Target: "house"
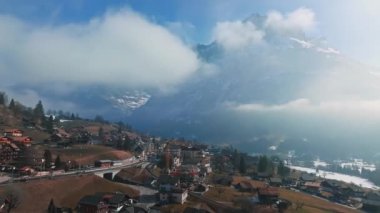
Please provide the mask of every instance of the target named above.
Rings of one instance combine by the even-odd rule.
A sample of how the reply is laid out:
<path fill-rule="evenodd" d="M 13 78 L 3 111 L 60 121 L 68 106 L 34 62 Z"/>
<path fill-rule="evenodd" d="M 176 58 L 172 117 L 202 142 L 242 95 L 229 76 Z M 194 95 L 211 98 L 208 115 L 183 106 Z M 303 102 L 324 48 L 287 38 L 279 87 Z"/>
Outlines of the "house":
<path fill-rule="evenodd" d="M 4 198 L 0 197 L 0 212 L 5 212 L 6 200 Z"/>
<path fill-rule="evenodd" d="M 201 157 L 202 157 L 202 150 L 196 147 L 182 147 L 182 150 L 181 150 L 184 161 L 188 161 L 197 160 Z"/>
<path fill-rule="evenodd" d="M 214 183 L 217 184 L 226 186 L 230 186 L 231 185 L 233 180 L 231 176 L 229 176 L 217 175 L 219 176 L 215 176 L 214 179 Z"/>
<path fill-rule="evenodd" d="M 118 212 L 122 209 L 129 198 L 128 196 L 122 193 L 108 193 L 100 192 L 95 195 L 100 196 L 101 196 L 104 203 L 105 202 L 108 206 L 108 208 L 110 212 Z"/>
<path fill-rule="evenodd" d="M 380 193 L 378 192 L 371 192 L 367 194 L 363 200 L 362 198 L 362 202 L 363 206 L 362 209 L 367 211 L 370 212 L 379 212 L 380 210 Z"/>
<path fill-rule="evenodd" d="M 7 138 L 7 140 L 4 139 L 0 141 L 0 163 L 7 163 L 11 162 L 15 160 L 19 157 L 20 151 L 20 150 L 17 145 L 14 144 L 9 142 Z M 3 138 L 5 138 L 4 136 Z"/>
<path fill-rule="evenodd" d="M 149 212 L 144 209 L 140 207 L 134 206 L 125 206 L 122 210 L 121 212 L 126 213 L 146 213 Z"/>
<path fill-rule="evenodd" d="M 203 194 L 204 193 L 208 191 L 209 190 L 209 186 L 205 184 L 200 184 L 196 185 L 193 189 L 194 192 Z"/>
<path fill-rule="evenodd" d="M 103 197 L 100 195 L 88 195 L 83 197 L 82 197 L 79 202 L 77 208 L 79 212 L 84 213 L 95 213 L 93 212 L 100 213 L 106 213 L 109 211 L 108 206 L 103 200 Z"/>
<path fill-rule="evenodd" d="M 258 191 L 258 197 L 261 203 L 267 204 L 271 204 L 278 200 L 279 194 L 278 188 L 268 187 L 264 188 L 259 188 Z"/>
<path fill-rule="evenodd" d="M 95 161 L 95 162 L 94 166 L 97 167 L 105 168 L 113 166 L 113 161 L 111 160 L 99 160 Z"/>
<path fill-rule="evenodd" d="M 180 145 L 172 144 L 167 144 L 165 148 L 164 152 L 170 154 L 170 156 L 175 156 L 180 157 L 181 155 L 181 147 Z"/>
<path fill-rule="evenodd" d="M 185 189 L 177 188 L 173 188 L 168 191 L 164 190 L 160 190 L 159 192 L 160 196 L 160 203 L 167 204 L 172 203 L 183 204 L 186 200 L 188 196 L 188 191 Z"/>
<path fill-rule="evenodd" d="M 11 143 L 12 141 L 12 139 L 6 136 L 2 137 L 0 137 L 0 144 L 3 143 Z"/>
<path fill-rule="evenodd" d="M 317 178 L 314 174 L 303 173 L 300 178 L 301 181 L 308 182 L 314 182 L 318 179 Z"/>
<path fill-rule="evenodd" d="M 186 200 L 188 194 L 187 190 L 181 189 L 180 186 L 180 180 L 178 177 L 174 177 L 169 175 L 160 175 L 159 179 L 158 180 L 159 188 L 159 192 L 160 202 L 165 204 L 172 203 L 178 203 L 183 204 Z"/>
<path fill-rule="evenodd" d="M 269 182 L 270 186 L 279 187 L 282 185 L 282 178 L 276 177 L 271 177 L 273 178 L 269 178 Z"/>
<path fill-rule="evenodd" d="M 26 147 L 30 147 L 32 142 L 32 138 L 30 137 L 17 137 L 13 136 L 9 138 L 13 139 L 12 140 L 12 142 L 18 145 Z"/>
<path fill-rule="evenodd" d="M 99 192 L 93 195 L 89 195 L 82 197 L 78 204 L 78 212 L 85 213 L 91 213 L 95 212 L 98 213 L 119 212 L 123 209 L 125 204 L 128 200 L 129 198 L 130 197 L 122 193 L 113 193 L 103 192 Z"/>
<path fill-rule="evenodd" d="M 24 136 L 23 135 L 23 131 L 19 129 L 5 129 L 4 132 L 4 136 L 20 137 Z"/>
<path fill-rule="evenodd" d="M 178 188 L 180 185 L 180 181 L 179 177 L 174 177 L 169 175 L 163 174 L 164 175 L 160 175 L 157 182 L 158 182 L 159 188 L 160 190 L 169 191 L 173 188 Z"/>
<path fill-rule="evenodd" d="M 320 182 L 305 182 L 303 186 L 304 190 L 310 193 L 314 194 L 318 194 L 320 192 L 321 184 Z"/>
<path fill-rule="evenodd" d="M 241 192 L 251 192 L 255 191 L 255 188 L 253 184 L 249 181 L 241 181 L 241 182 L 235 185 L 235 188 L 239 190 Z"/>
<path fill-rule="evenodd" d="M 181 165 L 181 166 L 174 168 L 173 167 L 172 174 L 175 176 L 180 176 L 185 174 L 186 175 L 193 176 L 198 176 L 200 169 L 195 165 Z"/>

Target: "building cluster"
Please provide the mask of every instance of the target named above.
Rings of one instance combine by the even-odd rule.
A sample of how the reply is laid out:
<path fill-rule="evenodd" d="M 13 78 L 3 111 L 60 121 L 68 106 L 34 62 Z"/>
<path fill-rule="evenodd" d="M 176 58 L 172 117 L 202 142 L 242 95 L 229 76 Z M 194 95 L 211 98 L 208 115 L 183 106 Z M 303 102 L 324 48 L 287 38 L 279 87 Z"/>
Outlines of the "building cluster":
<path fill-rule="evenodd" d="M 284 187 L 297 190 L 335 202 L 357 208 L 361 207 L 366 210 L 371 210 L 375 209 L 380 210 L 380 197 L 379 193 L 374 192 L 371 190 L 367 190 L 361 187 L 354 184 L 345 183 L 341 181 L 333 180 L 326 179 L 318 177 L 315 174 L 303 173 L 301 175 L 293 177 L 289 176 L 284 178 L 278 177 L 265 177 L 266 183 L 272 187 Z M 262 177 L 253 177 L 261 179 Z"/>
<path fill-rule="evenodd" d="M 32 141 L 32 137 L 24 136 L 23 131 L 19 129 L 5 129 L 1 132 L 3 132 L 2 136 L 0 138 L 0 164 L 6 164 L 11 163 L 17 160 L 20 156 L 20 154 L 21 150 L 27 147 L 31 146 Z"/>
<path fill-rule="evenodd" d="M 163 150 L 163 156 L 165 164 L 164 167 L 165 169 L 164 174 L 161 174 L 157 181 L 159 190 L 159 199 L 161 204 L 176 203 L 183 204 L 186 200 L 189 191 L 196 191 L 201 188 L 199 191 L 205 191 L 208 189 L 204 184 L 204 178 L 212 172 L 211 165 L 211 157 L 205 145 L 197 144 L 196 145 L 170 141 L 165 146 Z"/>
<path fill-rule="evenodd" d="M 120 212 L 139 212 L 143 213 L 147 212 L 142 208 L 132 206 L 136 201 L 125 194 L 121 193 L 111 193 L 99 192 L 92 195 L 83 196 L 78 203 L 77 208 L 78 212 L 89 213 L 95 212 L 99 213 Z"/>

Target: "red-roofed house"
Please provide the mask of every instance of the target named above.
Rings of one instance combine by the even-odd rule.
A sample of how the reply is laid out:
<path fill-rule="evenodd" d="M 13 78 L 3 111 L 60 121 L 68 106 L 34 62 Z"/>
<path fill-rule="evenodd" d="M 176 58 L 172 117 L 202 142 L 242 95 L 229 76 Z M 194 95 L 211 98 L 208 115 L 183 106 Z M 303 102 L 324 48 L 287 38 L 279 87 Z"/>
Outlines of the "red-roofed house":
<path fill-rule="evenodd" d="M 0 143 L 10 143 L 13 141 L 8 137 L 0 137 Z"/>
<path fill-rule="evenodd" d="M 23 135 L 23 131 L 19 129 L 5 129 L 4 134 L 4 136 L 9 136 L 18 137 L 22 137 Z"/>
<path fill-rule="evenodd" d="M 11 137 L 13 143 L 27 147 L 31 146 L 32 138 L 30 137 Z"/>

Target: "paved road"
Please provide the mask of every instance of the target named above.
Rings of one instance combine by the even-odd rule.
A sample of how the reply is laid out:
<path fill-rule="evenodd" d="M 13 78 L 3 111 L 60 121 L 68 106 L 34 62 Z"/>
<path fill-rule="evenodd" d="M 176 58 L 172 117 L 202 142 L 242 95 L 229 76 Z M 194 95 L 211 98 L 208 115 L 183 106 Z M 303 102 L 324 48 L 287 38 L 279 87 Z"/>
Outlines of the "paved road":
<path fill-rule="evenodd" d="M 115 170 L 119 170 L 125 168 L 142 165 L 146 163 L 141 161 L 136 160 L 134 161 L 123 161 L 122 165 L 118 166 L 108 167 L 110 168 L 94 168 L 83 170 L 76 170 L 58 174 L 53 174 L 53 177 L 75 176 L 79 174 L 89 174 L 99 172 L 111 172 Z M 51 177 L 50 173 L 49 175 L 37 176 L 28 176 L 16 178 L 11 179 L 11 180 L 3 182 L 0 182 L 0 184 L 7 184 L 11 181 L 16 182 L 25 181 L 29 181 L 41 179 L 46 179 Z"/>

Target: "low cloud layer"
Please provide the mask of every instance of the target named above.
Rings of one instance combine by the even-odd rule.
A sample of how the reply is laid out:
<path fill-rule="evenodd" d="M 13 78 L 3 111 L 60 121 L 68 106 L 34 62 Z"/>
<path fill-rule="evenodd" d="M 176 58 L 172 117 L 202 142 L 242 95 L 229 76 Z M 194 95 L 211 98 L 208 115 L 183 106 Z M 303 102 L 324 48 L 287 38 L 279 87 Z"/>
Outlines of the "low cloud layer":
<path fill-rule="evenodd" d="M 236 49 L 264 42 L 266 34 L 278 36 L 300 36 L 315 29 L 316 25 L 315 15 L 313 11 L 307 8 L 300 8 L 286 14 L 275 11 L 268 12 L 266 16 L 260 21 L 261 17 L 256 17 L 256 20 L 238 21 L 226 21 L 217 23 L 213 31 L 213 39 L 222 46 L 227 49 Z M 291 37 L 295 41 L 301 41 L 301 40 Z M 306 42 L 302 45 L 308 45 Z"/>
<path fill-rule="evenodd" d="M 174 86 L 196 72 L 200 64 L 195 53 L 178 38 L 163 27 L 149 21 L 140 15 L 130 10 L 108 12 L 102 17 L 93 19 L 86 23 L 74 24 L 66 24 L 58 26 L 37 26 L 9 16 L 0 16 L 0 78 L 9 80 L 8 85 L 25 84 L 63 84 L 68 83 L 72 85 L 99 85 L 138 88 L 156 88 L 163 89 Z"/>
<path fill-rule="evenodd" d="M 260 43 L 262 40 L 265 34 L 264 32 L 256 28 L 256 27 L 253 23 L 249 22 L 236 21 L 234 22 L 222 22 L 217 24 L 214 30 L 214 40 L 219 43 L 224 47 L 228 49 L 234 49 L 239 48 L 250 45 Z"/>
<path fill-rule="evenodd" d="M 248 104 L 243 104 L 232 106 L 233 109 L 239 112 L 254 113 L 263 113 L 267 112 L 272 113 L 274 112 L 287 113 L 291 112 L 296 113 L 313 113 L 324 114 L 327 116 L 342 116 L 359 117 L 363 118 L 364 117 L 374 119 L 372 118 L 379 119 L 380 117 L 380 99 L 376 100 L 355 100 L 333 101 L 325 101 L 314 103 L 308 99 L 297 99 L 281 104 L 260 104 L 256 103 Z"/>
<path fill-rule="evenodd" d="M 285 14 L 285 15 L 277 11 L 272 11 L 267 14 L 267 18 L 265 22 L 265 27 L 269 28 L 278 32 L 287 33 L 292 33 L 302 31 L 308 31 L 313 30 L 316 25 L 315 15 L 313 11 L 309 9 L 305 8 L 300 8 L 292 12 Z"/>

